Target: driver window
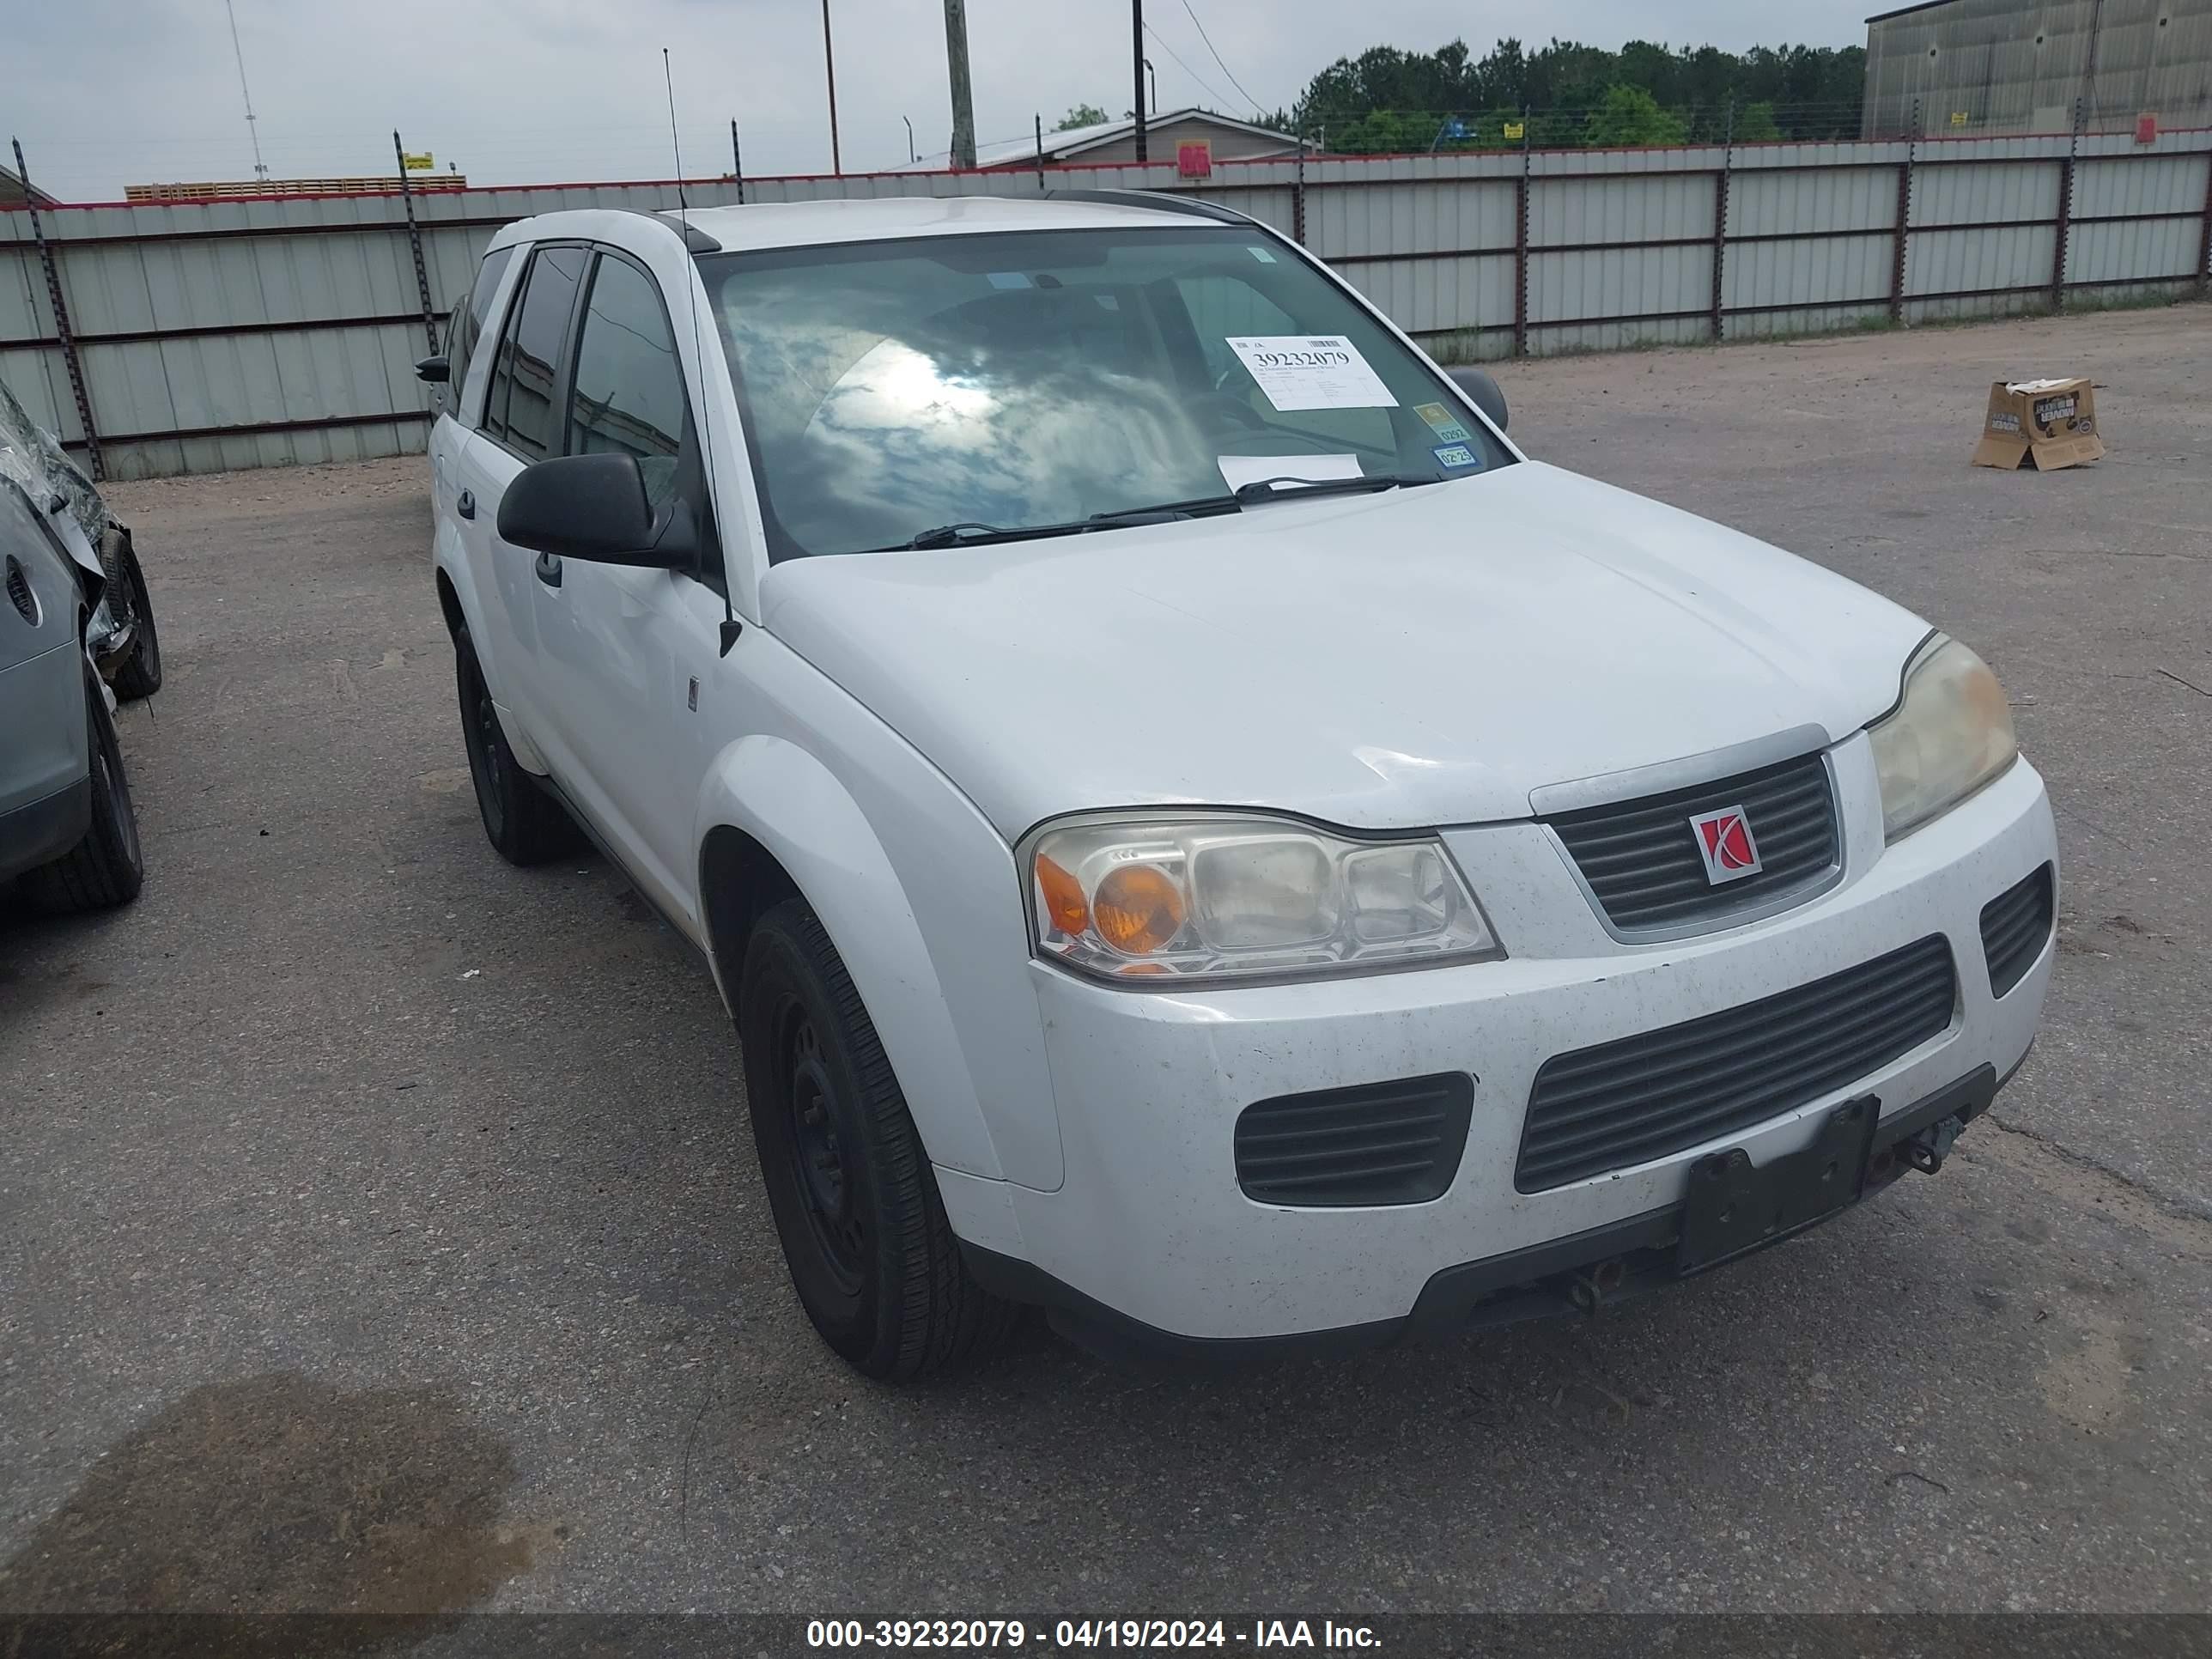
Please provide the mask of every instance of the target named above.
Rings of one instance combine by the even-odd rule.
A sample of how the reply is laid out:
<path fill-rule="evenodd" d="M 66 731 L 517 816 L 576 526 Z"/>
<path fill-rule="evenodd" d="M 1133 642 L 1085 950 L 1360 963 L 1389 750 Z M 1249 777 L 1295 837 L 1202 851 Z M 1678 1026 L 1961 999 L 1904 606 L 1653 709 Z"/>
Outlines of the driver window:
<path fill-rule="evenodd" d="M 671 326 L 658 288 L 647 273 L 624 258 L 604 252 L 598 261 L 584 316 L 569 406 L 567 453 L 619 453 L 631 455 L 638 460 L 649 504 L 657 511 L 674 490 L 687 410 L 684 382 Z"/>
<path fill-rule="evenodd" d="M 1363 448 L 1395 453 L 1396 440 L 1387 409 L 1278 411 L 1225 342 L 1229 336 L 1301 335 L 1296 321 L 1248 282 L 1226 274 L 1178 277 L 1176 285 L 1200 341 L 1209 380 L 1217 389 L 1251 408 L 1262 425 L 1341 442 L 1349 449 Z"/>

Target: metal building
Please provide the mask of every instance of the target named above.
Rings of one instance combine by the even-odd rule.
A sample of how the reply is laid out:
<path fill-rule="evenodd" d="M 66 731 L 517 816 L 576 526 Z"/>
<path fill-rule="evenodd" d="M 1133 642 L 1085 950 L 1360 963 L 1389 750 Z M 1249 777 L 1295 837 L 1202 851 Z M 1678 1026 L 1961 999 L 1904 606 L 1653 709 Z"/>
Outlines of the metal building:
<path fill-rule="evenodd" d="M 28 185 L 21 176 L 4 166 L 0 166 L 0 207 L 18 207 L 25 205 L 48 208 L 56 204 L 55 198 L 34 186 Z"/>
<path fill-rule="evenodd" d="M 2071 129 L 2078 100 L 2083 131 L 2133 131 L 2146 114 L 2164 130 L 2212 126 L 2212 0 L 1929 0 L 1869 18 L 1862 137 L 1900 137 L 1918 135 L 2056 132 Z"/>
<path fill-rule="evenodd" d="M 1268 159 L 1294 154 L 1299 147 L 1295 136 L 1194 107 L 1151 113 L 1146 121 L 1147 153 L 1153 159 L 1174 160 L 1183 144 L 1206 145 L 1209 161 Z M 1073 163 L 1092 165 L 1133 161 L 1135 155 L 1133 117 L 1090 126 L 1042 133 L 1042 162 L 1046 165 Z M 1035 136 L 977 146 L 976 166 L 984 170 L 1032 168 L 1040 164 L 1039 143 Z M 895 172 L 940 171 L 948 164 L 944 154 L 922 158 Z"/>

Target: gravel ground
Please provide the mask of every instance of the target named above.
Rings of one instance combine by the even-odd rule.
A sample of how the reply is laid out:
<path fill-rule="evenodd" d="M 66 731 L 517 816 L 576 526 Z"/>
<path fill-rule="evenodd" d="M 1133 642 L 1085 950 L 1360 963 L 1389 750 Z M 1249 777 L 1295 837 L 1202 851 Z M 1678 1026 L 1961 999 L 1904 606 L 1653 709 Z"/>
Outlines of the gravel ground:
<path fill-rule="evenodd" d="M 1976 644 L 2008 682 L 2026 746 L 2051 781 L 2067 861 L 2059 969 L 2037 1055 L 1938 1180 L 1913 1178 L 1806 1239 L 1602 1318 L 1212 1382 L 1131 1380 L 1032 1330 L 987 1372 L 902 1391 L 857 1381 L 818 1346 L 790 1293 L 745 1138 L 733 1041 L 705 974 L 601 861 L 513 871 L 484 846 L 466 780 L 447 642 L 429 586 L 422 461 L 122 486 L 165 626 L 169 684 L 123 716 L 151 873 L 141 902 L 115 917 L 0 926 L 0 1607 L 929 1611 L 979 1613 L 1504 1609 L 2205 1610 L 2212 1573 L 2212 1163 L 2203 1139 L 2212 1014 L 2212 307 L 1510 366 L 1499 374 L 1529 450 L 1782 543 L 1890 593 Z M 2076 472 L 2004 475 L 1965 465 L 1990 378 L 2092 371 L 2111 456 Z"/>

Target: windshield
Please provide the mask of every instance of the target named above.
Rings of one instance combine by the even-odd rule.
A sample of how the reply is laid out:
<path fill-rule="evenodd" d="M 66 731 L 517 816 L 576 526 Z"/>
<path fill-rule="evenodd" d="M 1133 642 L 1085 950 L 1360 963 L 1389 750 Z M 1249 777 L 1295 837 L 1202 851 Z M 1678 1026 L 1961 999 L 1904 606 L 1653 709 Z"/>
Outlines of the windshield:
<path fill-rule="evenodd" d="M 1256 229 L 1209 226 L 981 234 L 708 256 L 699 263 L 730 362 L 775 558 L 945 544 L 960 532 L 1059 526 L 1170 505 L 1184 511 L 1236 511 L 1235 489 L 1265 480 L 1390 479 L 1424 483 L 1470 476 L 1512 459 L 1436 374 L 1316 270 Z"/>

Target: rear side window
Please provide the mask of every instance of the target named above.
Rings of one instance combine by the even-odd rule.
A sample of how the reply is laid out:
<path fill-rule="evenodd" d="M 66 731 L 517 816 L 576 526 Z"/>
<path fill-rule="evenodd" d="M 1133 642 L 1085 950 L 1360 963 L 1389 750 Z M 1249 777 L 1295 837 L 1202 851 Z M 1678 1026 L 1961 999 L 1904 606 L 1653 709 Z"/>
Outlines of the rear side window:
<path fill-rule="evenodd" d="M 587 252 L 579 246 L 556 246 L 540 249 L 532 257 L 520 301 L 510 308 L 507 329 L 500 342 L 482 429 L 529 462 L 559 453 L 560 435 L 556 402 L 562 346 Z"/>
<path fill-rule="evenodd" d="M 454 417 L 466 424 L 469 414 L 464 399 L 468 363 L 473 353 L 502 276 L 515 251 L 508 246 L 486 254 L 471 290 L 454 308 L 450 320 L 447 354 L 449 364 L 448 390 Z"/>
<path fill-rule="evenodd" d="M 656 285 L 642 270 L 619 257 L 603 253 L 598 262 L 581 325 L 566 443 L 569 453 L 626 453 L 639 460 L 649 501 L 656 510 L 672 493 L 687 406 L 674 336 Z"/>

